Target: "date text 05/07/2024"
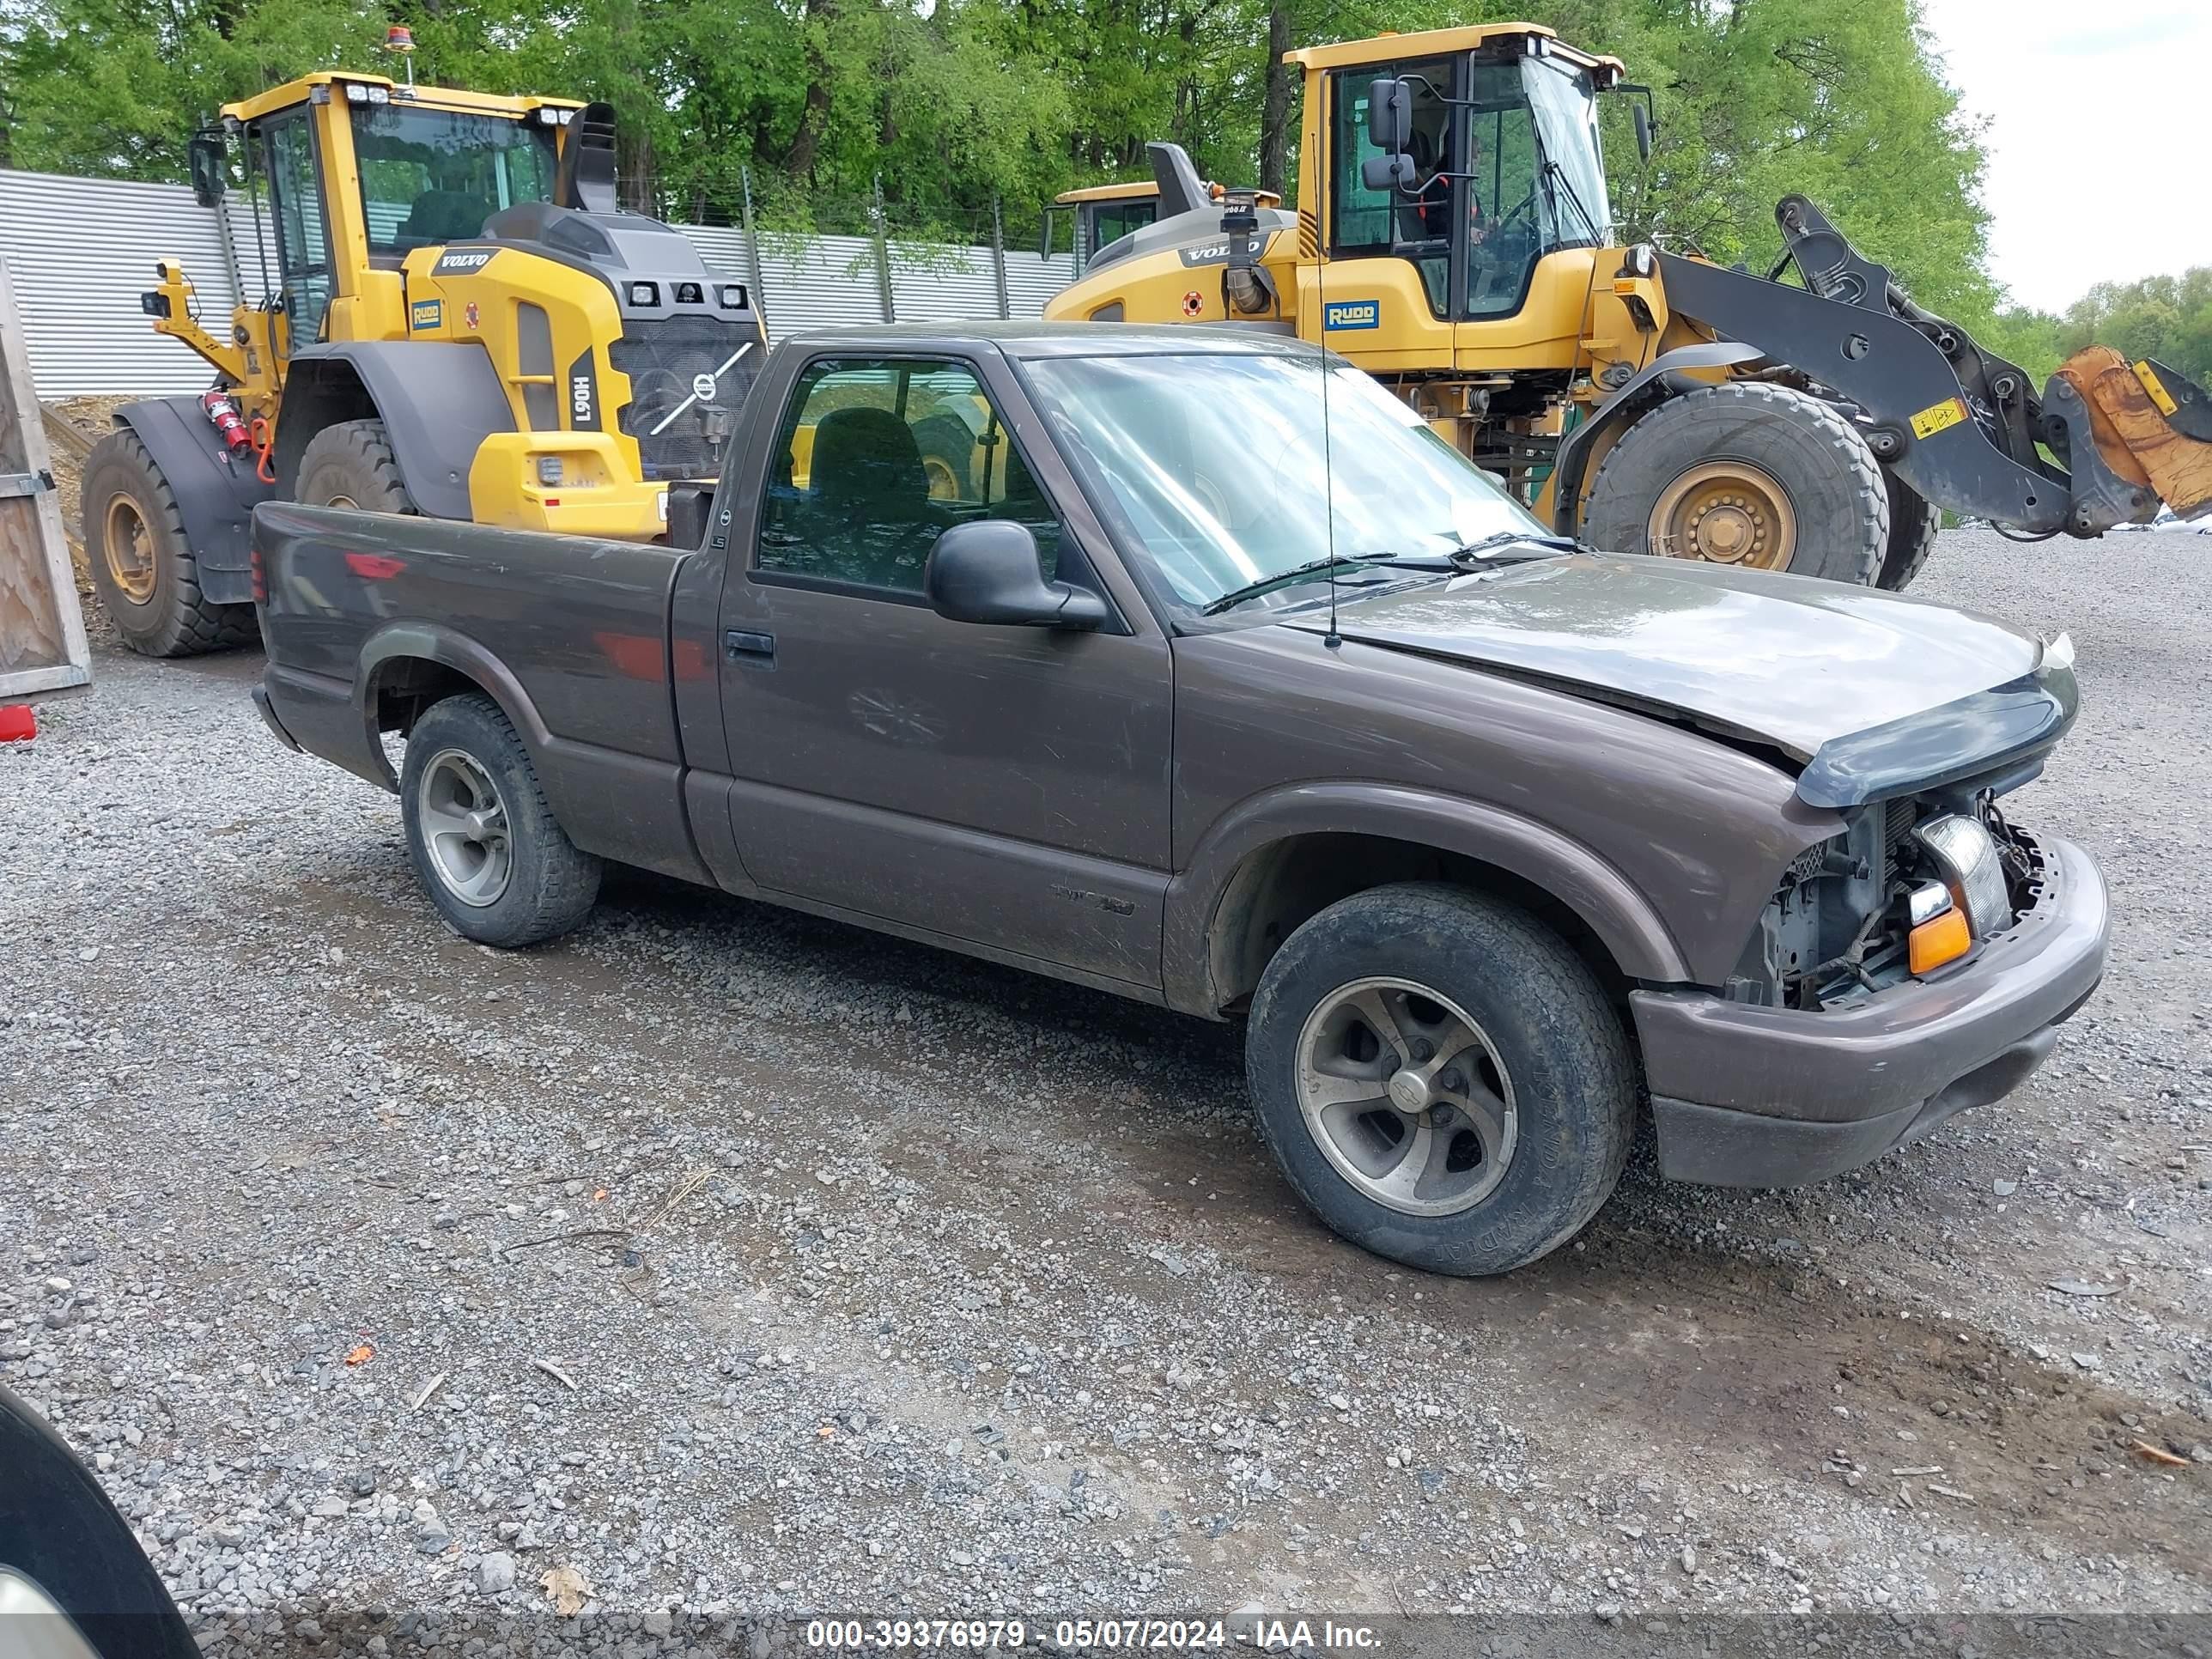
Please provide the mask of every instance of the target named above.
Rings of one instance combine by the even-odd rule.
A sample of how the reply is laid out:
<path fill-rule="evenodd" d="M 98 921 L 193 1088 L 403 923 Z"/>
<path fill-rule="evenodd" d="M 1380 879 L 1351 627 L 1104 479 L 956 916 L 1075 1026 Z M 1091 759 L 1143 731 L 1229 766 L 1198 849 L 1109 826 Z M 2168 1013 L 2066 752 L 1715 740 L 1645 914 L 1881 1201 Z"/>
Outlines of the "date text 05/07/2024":
<path fill-rule="evenodd" d="M 1376 1651 L 1381 1645 L 1380 1632 L 1367 1624 L 1253 1616 L 1237 1619 L 1087 1618 L 1056 1620 L 1050 1626 L 1018 1620 L 961 1619 L 819 1619 L 809 1621 L 805 1634 L 807 1648 L 823 1651 L 884 1651 L 938 1650 L 977 1650 L 1037 1649 L 1078 1651 L 1183 1651 L 1218 1650 L 1232 1644 L 1268 1652 Z"/>

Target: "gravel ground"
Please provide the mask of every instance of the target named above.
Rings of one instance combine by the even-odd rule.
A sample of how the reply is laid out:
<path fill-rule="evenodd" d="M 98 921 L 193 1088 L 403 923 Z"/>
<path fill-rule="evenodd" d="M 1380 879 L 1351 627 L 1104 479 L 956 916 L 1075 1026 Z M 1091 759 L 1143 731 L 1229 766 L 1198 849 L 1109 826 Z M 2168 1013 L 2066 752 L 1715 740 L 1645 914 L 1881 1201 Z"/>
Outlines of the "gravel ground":
<path fill-rule="evenodd" d="M 1790 1194 L 1667 1187 L 1644 1154 L 1578 1243 L 1503 1282 L 1425 1279 L 1337 1243 L 1291 1199 L 1255 1138 L 1233 1031 L 726 897 L 642 881 L 616 885 L 585 930 L 551 949 L 501 956 L 446 933 L 410 879 L 392 799 L 267 738 L 245 696 L 258 657 L 159 665 L 106 649 L 90 692 L 47 702 L 38 742 L 1 751 L 0 1111 L 0 1372 L 91 1455 L 182 1603 L 199 1615 L 323 1605 L 537 1613 L 562 1584 L 653 1635 L 698 1609 L 1085 1612 L 1249 1607 L 1555 1613 L 1641 1626 L 1680 1613 L 2212 1610 L 2212 884 L 2206 876 L 2212 541 L 2177 534 L 2027 546 L 1948 535 L 1918 591 L 2076 639 L 2086 708 L 2047 776 L 2010 803 L 2015 821 L 2081 839 L 2104 863 L 2118 910 L 2111 976 L 2024 1091 L 1851 1177 Z"/>

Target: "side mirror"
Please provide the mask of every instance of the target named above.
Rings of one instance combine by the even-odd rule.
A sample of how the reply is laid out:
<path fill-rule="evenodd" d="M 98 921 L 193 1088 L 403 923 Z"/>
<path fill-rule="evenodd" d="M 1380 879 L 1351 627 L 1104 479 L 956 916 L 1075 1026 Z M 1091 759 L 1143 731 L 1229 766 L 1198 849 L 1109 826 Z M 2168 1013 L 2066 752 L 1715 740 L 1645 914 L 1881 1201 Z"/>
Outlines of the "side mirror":
<path fill-rule="evenodd" d="M 1643 104 L 1632 104 L 1632 115 L 1635 140 L 1640 160 L 1646 163 L 1650 162 L 1653 149 L 1653 134 L 1650 115 Z"/>
<path fill-rule="evenodd" d="M 1412 92 L 1407 82 L 1399 78 L 1380 77 L 1370 82 L 1367 118 L 1370 142 L 1388 155 L 1409 149 L 1412 132 Z"/>
<path fill-rule="evenodd" d="M 1418 169 L 1411 155 L 1400 152 L 1384 155 L 1367 158 L 1362 162 L 1362 181 L 1367 191 L 1387 191 L 1412 189 L 1418 180 Z"/>
<path fill-rule="evenodd" d="M 195 201 L 204 208 L 217 205 L 225 193 L 228 149 L 224 135 L 217 130 L 197 132 L 188 143 L 188 168 Z"/>
<path fill-rule="evenodd" d="M 1047 583 L 1042 578 L 1036 538 L 1025 526 L 1006 520 L 979 520 L 957 524 L 940 533 L 928 557 L 923 576 L 924 592 L 935 612 L 947 620 L 997 625 L 1027 625 L 1090 630 L 1107 621 L 1107 607 L 1095 594 L 1063 582 Z"/>

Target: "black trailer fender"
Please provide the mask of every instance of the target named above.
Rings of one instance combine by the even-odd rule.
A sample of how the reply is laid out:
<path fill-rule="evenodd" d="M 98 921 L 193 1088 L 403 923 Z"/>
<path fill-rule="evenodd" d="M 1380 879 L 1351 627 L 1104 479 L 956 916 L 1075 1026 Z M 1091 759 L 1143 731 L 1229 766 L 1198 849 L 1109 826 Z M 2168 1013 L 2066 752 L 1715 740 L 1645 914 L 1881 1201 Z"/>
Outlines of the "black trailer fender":
<path fill-rule="evenodd" d="M 518 429 L 503 387 L 487 351 L 470 343 L 377 341 L 319 345 L 296 354 L 289 363 L 273 460 L 281 491 L 290 497 L 303 451 L 313 435 L 338 421 L 381 419 L 407 490 L 419 511 L 428 516 L 465 521 L 472 518 L 467 477 L 477 451 L 486 436 Z"/>
<path fill-rule="evenodd" d="M 176 501 L 204 599 L 213 604 L 243 604 L 252 601 L 249 540 L 252 508 L 271 495 L 271 488 L 259 482 L 250 450 L 234 459 L 195 395 L 127 403 L 115 411 L 115 421 L 134 432 L 161 471 Z"/>
<path fill-rule="evenodd" d="M 1627 380 L 1561 441 L 1554 459 L 1553 510 L 1554 528 L 1569 537 L 1577 534 L 1583 477 L 1596 440 L 1614 428 L 1624 426 L 1638 413 L 1641 393 L 1656 380 L 1680 371 L 1729 367 L 1762 357 L 1758 349 L 1731 340 L 1696 343 L 1666 351 Z"/>

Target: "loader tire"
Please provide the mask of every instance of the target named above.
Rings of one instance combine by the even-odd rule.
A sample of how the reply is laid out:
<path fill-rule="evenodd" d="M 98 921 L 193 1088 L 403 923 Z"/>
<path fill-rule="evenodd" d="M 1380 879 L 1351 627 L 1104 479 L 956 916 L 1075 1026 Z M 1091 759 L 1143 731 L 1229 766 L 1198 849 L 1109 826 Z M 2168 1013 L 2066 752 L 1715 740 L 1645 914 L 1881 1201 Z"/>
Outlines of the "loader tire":
<path fill-rule="evenodd" d="M 84 544 L 96 592 L 124 643 L 135 653 L 170 659 L 255 642 L 259 634 L 252 605 L 211 603 L 204 597 L 173 490 L 136 433 L 125 428 L 110 433 L 95 445 L 84 465 L 81 486 Z"/>
<path fill-rule="evenodd" d="M 1672 396 L 1635 421 L 1607 454 L 1593 483 L 1582 527 L 1582 539 L 1603 550 L 1694 558 L 1864 585 L 1875 580 L 1889 544 L 1890 505 L 1881 468 L 1858 430 L 1833 406 L 1790 387 L 1739 380 Z"/>
<path fill-rule="evenodd" d="M 1941 516 L 1933 505 L 1893 472 L 1885 472 L 1890 509 L 1890 536 L 1876 586 L 1887 591 L 1902 591 L 1912 581 L 1926 563 L 1937 538 Z"/>
<path fill-rule="evenodd" d="M 412 514 L 419 511 L 408 494 L 383 421 L 363 419 L 335 423 L 317 433 L 302 451 L 293 498 L 303 505 L 353 507 L 367 511 Z"/>

